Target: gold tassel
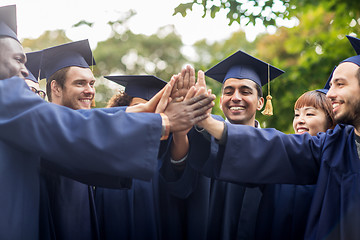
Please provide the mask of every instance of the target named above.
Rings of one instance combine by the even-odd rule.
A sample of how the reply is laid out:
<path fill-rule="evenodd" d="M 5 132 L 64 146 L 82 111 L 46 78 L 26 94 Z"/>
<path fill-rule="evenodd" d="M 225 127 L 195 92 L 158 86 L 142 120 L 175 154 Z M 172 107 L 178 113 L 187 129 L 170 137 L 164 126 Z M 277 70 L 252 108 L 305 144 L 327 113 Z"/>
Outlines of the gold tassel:
<path fill-rule="evenodd" d="M 93 107 L 91 108 L 96 107 L 95 96 L 92 100 L 91 107 Z"/>
<path fill-rule="evenodd" d="M 266 98 L 267 101 L 264 109 L 262 112 L 263 115 L 272 116 L 273 114 L 272 100 L 271 102 L 272 96 L 270 95 L 269 94 Z"/>
<path fill-rule="evenodd" d="M 268 94 L 266 98 L 267 101 L 264 109 L 262 112 L 263 115 L 272 116 L 273 114 L 273 108 L 272 103 L 271 99 L 272 101 L 272 96 L 270 94 L 270 66 L 268 63 Z"/>

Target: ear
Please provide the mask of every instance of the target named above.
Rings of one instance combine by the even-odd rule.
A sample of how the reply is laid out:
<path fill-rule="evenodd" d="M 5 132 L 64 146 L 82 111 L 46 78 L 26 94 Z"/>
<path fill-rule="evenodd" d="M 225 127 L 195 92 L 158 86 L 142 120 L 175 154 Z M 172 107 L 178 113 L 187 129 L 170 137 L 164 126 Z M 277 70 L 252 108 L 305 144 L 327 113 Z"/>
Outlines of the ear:
<path fill-rule="evenodd" d="M 261 97 L 258 99 L 257 108 L 258 111 L 262 109 L 264 105 L 264 99 L 265 98 Z"/>
<path fill-rule="evenodd" d="M 57 80 L 51 80 L 51 91 L 53 99 L 55 97 L 53 96 L 60 97 L 62 96 L 62 89 L 56 81 Z"/>

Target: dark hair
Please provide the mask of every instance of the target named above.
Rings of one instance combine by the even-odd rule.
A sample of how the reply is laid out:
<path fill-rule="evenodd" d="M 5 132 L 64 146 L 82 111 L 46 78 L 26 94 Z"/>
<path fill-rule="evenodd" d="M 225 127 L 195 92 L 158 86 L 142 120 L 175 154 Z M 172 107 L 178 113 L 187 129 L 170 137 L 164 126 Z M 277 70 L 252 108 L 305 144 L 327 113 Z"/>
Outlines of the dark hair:
<path fill-rule="evenodd" d="M 118 94 L 116 94 L 113 96 L 111 98 L 108 102 L 106 107 L 108 108 L 112 107 L 123 106 L 129 106 L 133 98 L 127 94 L 122 90 L 120 90 Z"/>
<path fill-rule="evenodd" d="M 258 93 L 258 98 L 264 97 L 263 96 L 262 87 L 258 84 L 256 84 L 256 88 Z"/>
<path fill-rule="evenodd" d="M 63 89 L 65 84 L 66 76 L 67 72 L 69 71 L 70 67 L 66 67 L 57 71 L 53 74 L 50 77 L 48 82 L 47 80 L 46 88 L 46 92 L 48 99 L 51 103 L 52 100 L 51 91 L 51 84 L 52 80 L 55 80 L 59 86 Z"/>
<path fill-rule="evenodd" d="M 301 108 L 305 106 L 312 106 L 317 109 L 324 111 L 326 116 L 327 116 L 328 121 L 328 125 L 327 129 L 332 128 L 335 126 L 334 114 L 332 110 L 332 106 L 331 102 L 329 98 L 327 98 L 325 94 L 314 90 L 315 91 L 310 91 L 306 92 L 299 97 L 296 102 L 294 106 L 294 110 L 297 109 Z"/>

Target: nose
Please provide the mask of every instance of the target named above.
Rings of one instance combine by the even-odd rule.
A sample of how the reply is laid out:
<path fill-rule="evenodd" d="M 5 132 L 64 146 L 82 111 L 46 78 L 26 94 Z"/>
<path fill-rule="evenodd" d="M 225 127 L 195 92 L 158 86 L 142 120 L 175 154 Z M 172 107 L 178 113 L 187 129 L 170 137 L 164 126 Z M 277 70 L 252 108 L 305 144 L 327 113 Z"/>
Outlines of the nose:
<path fill-rule="evenodd" d="M 24 66 L 26 65 L 22 65 L 21 70 L 20 68 L 20 72 L 21 76 L 20 77 L 24 78 L 24 79 L 29 76 L 29 73 L 26 67 Z"/>
<path fill-rule="evenodd" d="M 305 119 L 303 114 L 298 114 L 300 115 L 295 118 L 294 117 L 294 121 L 298 124 L 304 124 L 305 123 Z"/>
<path fill-rule="evenodd" d="M 330 99 L 335 99 L 336 95 L 335 97 L 335 90 L 333 86 L 331 86 L 328 91 L 326 95 L 326 97 L 328 97 Z"/>
<path fill-rule="evenodd" d="M 85 93 L 90 94 L 95 94 L 95 90 L 94 86 L 90 84 L 86 84 L 84 91 Z"/>
<path fill-rule="evenodd" d="M 241 101 L 242 99 L 240 92 L 236 90 L 235 92 L 234 90 L 234 93 L 231 98 L 233 102 L 234 101 Z"/>

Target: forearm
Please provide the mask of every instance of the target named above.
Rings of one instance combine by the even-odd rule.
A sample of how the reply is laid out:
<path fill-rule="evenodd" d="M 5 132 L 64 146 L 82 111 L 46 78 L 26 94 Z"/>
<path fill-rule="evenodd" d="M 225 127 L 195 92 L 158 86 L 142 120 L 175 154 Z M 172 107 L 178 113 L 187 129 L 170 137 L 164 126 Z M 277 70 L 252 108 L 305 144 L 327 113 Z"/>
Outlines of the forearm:
<path fill-rule="evenodd" d="M 189 141 L 187 135 L 180 134 L 176 133 L 173 133 L 173 136 L 171 146 L 171 158 L 176 161 L 177 161 L 184 158 L 187 154 L 189 149 Z"/>
<path fill-rule="evenodd" d="M 223 135 L 224 129 L 225 129 L 223 121 L 220 121 L 215 119 L 210 116 L 201 123 L 201 127 L 203 127 L 208 133 L 212 135 L 215 139 L 220 140 Z"/>

